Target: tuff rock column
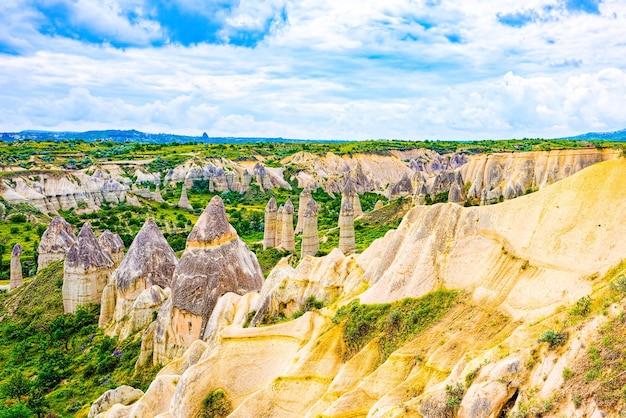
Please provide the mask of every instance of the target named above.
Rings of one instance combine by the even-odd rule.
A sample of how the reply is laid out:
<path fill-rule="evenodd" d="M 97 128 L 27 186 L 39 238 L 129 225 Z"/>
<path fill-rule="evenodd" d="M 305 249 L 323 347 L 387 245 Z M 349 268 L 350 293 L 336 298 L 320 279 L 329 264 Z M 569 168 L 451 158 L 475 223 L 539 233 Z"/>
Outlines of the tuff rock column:
<path fill-rule="evenodd" d="M 312 198 L 311 192 L 309 188 L 305 187 L 301 193 L 299 197 L 298 218 L 294 233 L 298 234 L 303 232 L 304 219 L 304 211 L 306 210 L 307 204 Z"/>
<path fill-rule="evenodd" d="M 282 249 L 290 251 L 295 251 L 294 231 L 293 222 L 293 218 L 294 208 L 292 202 L 288 199 L 284 206 L 282 220 L 281 243 Z"/>
<path fill-rule="evenodd" d="M 186 190 L 186 186 L 187 185 L 183 184 L 179 201 L 177 204 L 178 207 L 190 210 L 194 210 L 188 199 Z"/>
<path fill-rule="evenodd" d="M 308 255 L 314 256 L 319 250 L 319 241 L 317 216 L 318 218 L 319 207 L 315 201 L 312 199 L 307 202 L 307 205 L 303 215 L 303 231 L 301 251 L 301 257 L 304 257 Z"/>
<path fill-rule="evenodd" d="M 274 247 L 281 247 L 282 243 L 282 231 L 283 217 L 284 209 L 283 205 L 280 205 L 277 211 L 276 224 L 276 231 Z"/>
<path fill-rule="evenodd" d="M 21 286 L 23 281 L 21 261 L 20 258 L 22 254 L 22 248 L 19 243 L 14 245 L 11 255 L 10 270 L 10 290 L 17 288 Z"/>
<path fill-rule="evenodd" d="M 264 227 L 264 233 L 263 248 L 264 250 L 270 247 L 274 247 L 276 243 L 276 239 L 277 211 L 277 206 L 276 201 L 274 197 L 272 197 L 267 204 L 265 208 Z"/>
<path fill-rule="evenodd" d="M 355 249 L 354 212 L 351 201 L 346 199 L 340 210 L 339 221 L 340 236 L 339 237 L 339 249 L 346 255 L 353 253 Z"/>

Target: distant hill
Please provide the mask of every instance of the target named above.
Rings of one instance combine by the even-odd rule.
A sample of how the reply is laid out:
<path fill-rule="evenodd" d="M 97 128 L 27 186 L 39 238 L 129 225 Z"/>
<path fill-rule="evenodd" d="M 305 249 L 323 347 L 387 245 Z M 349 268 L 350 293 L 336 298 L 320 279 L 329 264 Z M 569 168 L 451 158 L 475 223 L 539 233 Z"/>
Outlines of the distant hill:
<path fill-rule="evenodd" d="M 563 138 L 558 139 L 579 140 L 600 140 L 612 142 L 626 142 L 626 129 L 622 129 L 622 130 L 610 132 L 591 132 L 575 136 Z"/>
<path fill-rule="evenodd" d="M 120 143 L 128 142 L 151 143 L 157 144 L 170 143 L 188 143 L 192 142 L 201 143 L 234 143 L 267 142 L 297 142 L 302 140 L 279 138 L 245 137 L 210 137 L 205 133 L 201 136 L 190 136 L 160 133 L 158 134 L 146 133 L 135 130 L 109 130 L 78 132 L 60 131 L 62 132 L 29 130 L 18 132 L 9 132 L 0 134 L 0 140 L 5 141 L 33 140 L 37 141 L 50 140 L 56 141 L 71 140 L 82 140 L 91 142 L 99 140 L 112 141 Z"/>

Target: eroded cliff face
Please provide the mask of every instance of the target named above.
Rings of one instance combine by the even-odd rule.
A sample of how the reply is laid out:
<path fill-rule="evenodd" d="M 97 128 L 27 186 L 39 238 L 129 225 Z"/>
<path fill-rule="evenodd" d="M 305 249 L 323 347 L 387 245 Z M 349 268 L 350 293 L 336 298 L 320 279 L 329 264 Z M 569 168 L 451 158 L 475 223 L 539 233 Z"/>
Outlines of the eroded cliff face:
<path fill-rule="evenodd" d="M 129 406 L 116 405 L 103 416 L 197 416 L 207 395 L 218 388 L 225 392 L 233 407 L 232 416 L 312 417 L 323 416 L 417 417 L 446 416 L 480 417 L 499 416 L 505 408 L 515 412 L 549 399 L 553 415 L 588 416 L 604 412 L 593 396 L 572 403 L 574 392 L 563 386 L 564 367 L 570 367 L 588 354 L 583 342 L 598 337 L 602 324 L 608 320 L 600 316 L 583 321 L 562 347 L 554 351 L 536 341 L 545 329 L 562 326 L 566 310 L 559 309 L 606 285 L 600 277 L 624 259 L 626 224 L 616 214 L 626 211 L 626 160 L 617 160 L 594 165 L 569 178 L 529 195 L 494 206 L 464 208 L 451 203 L 412 208 L 400 225 L 361 254 L 347 257 L 337 250 L 322 258 L 306 257 L 295 269 L 285 260 L 273 270 L 260 291 L 242 295 L 223 294 L 209 318 L 211 338 L 194 341 L 184 355 L 164 368 L 141 399 Z M 461 298 L 440 320 L 384 358 L 378 341 L 373 340 L 347 359 L 342 324 L 331 321 L 337 308 L 358 297 L 362 303 L 381 303 L 421 296 L 440 288 L 464 290 Z M 242 328 L 243 321 L 250 312 L 291 312 L 312 296 L 330 305 L 277 325 Z M 612 305 L 605 310 L 609 318 L 617 317 L 622 308 Z M 450 395 L 459 386 L 452 408 Z"/>

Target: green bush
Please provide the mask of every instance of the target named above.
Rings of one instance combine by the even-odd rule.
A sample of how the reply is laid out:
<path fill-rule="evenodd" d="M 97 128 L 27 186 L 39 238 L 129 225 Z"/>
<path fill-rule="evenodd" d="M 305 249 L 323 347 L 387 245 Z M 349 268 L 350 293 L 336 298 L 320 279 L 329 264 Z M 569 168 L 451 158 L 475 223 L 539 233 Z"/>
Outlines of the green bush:
<path fill-rule="evenodd" d="M 10 217 L 9 218 L 10 222 L 15 223 L 25 223 L 27 219 L 26 215 L 17 213 L 19 214 L 14 214 Z"/>
<path fill-rule="evenodd" d="M 201 412 L 198 414 L 198 418 L 221 418 L 226 417 L 233 411 L 232 404 L 222 389 L 216 389 L 208 394 L 207 397 L 203 400 Z"/>
<path fill-rule="evenodd" d="M 586 317 L 590 313 L 591 309 L 591 304 L 592 300 L 590 296 L 585 296 L 579 299 L 578 299 L 574 306 L 570 311 L 569 314 L 573 316 L 579 316 Z"/>
<path fill-rule="evenodd" d="M 549 349 L 553 349 L 564 344 L 568 338 L 568 333 L 563 331 L 556 332 L 551 329 L 546 330 L 538 340 L 539 343 L 546 342 L 549 344 Z"/>

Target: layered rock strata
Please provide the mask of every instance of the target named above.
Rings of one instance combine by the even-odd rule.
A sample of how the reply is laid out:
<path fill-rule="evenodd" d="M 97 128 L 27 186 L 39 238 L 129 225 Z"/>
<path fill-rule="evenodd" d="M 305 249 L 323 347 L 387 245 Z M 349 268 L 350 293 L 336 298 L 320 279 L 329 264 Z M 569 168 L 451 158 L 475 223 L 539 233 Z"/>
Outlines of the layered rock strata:
<path fill-rule="evenodd" d="M 22 248 L 19 243 L 14 245 L 11 253 L 10 270 L 10 282 L 9 289 L 13 289 L 17 288 L 21 286 L 23 282 L 22 267 L 21 262 Z"/>
<path fill-rule="evenodd" d="M 294 207 L 290 199 L 288 199 L 285 204 L 283 208 L 282 218 L 281 239 L 281 246 L 284 250 L 291 251 L 295 251 L 295 242 L 293 220 Z"/>
<path fill-rule="evenodd" d="M 263 249 L 276 246 L 277 227 L 277 206 L 276 201 L 273 196 L 268 202 L 265 208 L 264 223 L 264 230 Z"/>
<path fill-rule="evenodd" d="M 172 296 L 159 312 L 154 337 L 154 361 L 163 363 L 172 358 L 179 355 L 196 340 L 204 338 L 208 321 L 219 297 L 228 292 L 240 294 L 260 290 L 263 280 L 262 272 L 256 257 L 238 236 L 234 228 L 228 223 L 223 202 L 219 196 L 214 196 L 195 225 L 187 239 L 187 245 L 180 261 L 175 269 L 172 281 Z"/>
<path fill-rule="evenodd" d="M 130 335 L 147 327 L 153 319 L 151 314 L 158 310 L 168 296 L 175 267 L 178 263 L 176 256 L 153 219 L 148 219 L 136 236 L 122 262 L 112 275 L 103 293 L 100 321 L 99 325 L 104 328 L 113 325 L 106 332 L 111 335 L 117 335 L 120 339 L 124 339 Z"/>
<path fill-rule="evenodd" d="M 52 220 L 46 230 L 42 235 L 40 243 L 38 247 L 38 272 L 40 271 L 55 261 L 63 260 L 69 250 L 76 241 L 72 226 L 60 216 L 56 216 Z"/>
<path fill-rule="evenodd" d="M 318 221 L 319 206 L 317 204 L 312 198 L 307 203 L 307 205 L 304 211 L 303 224 L 303 230 L 301 248 L 301 257 L 303 258 L 308 255 L 313 256 L 319 252 L 319 244 Z"/>
<path fill-rule="evenodd" d="M 65 259 L 64 268 L 64 275 L 62 291 L 64 309 L 65 313 L 74 313 L 79 306 L 89 304 L 100 304 L 103 291 L 113 270 L 114 263 L 109 254 L 101 248 L 91 228 L 89 223 L 85 223 L 78 235 L 76 243 L 70 248 Z"/>

